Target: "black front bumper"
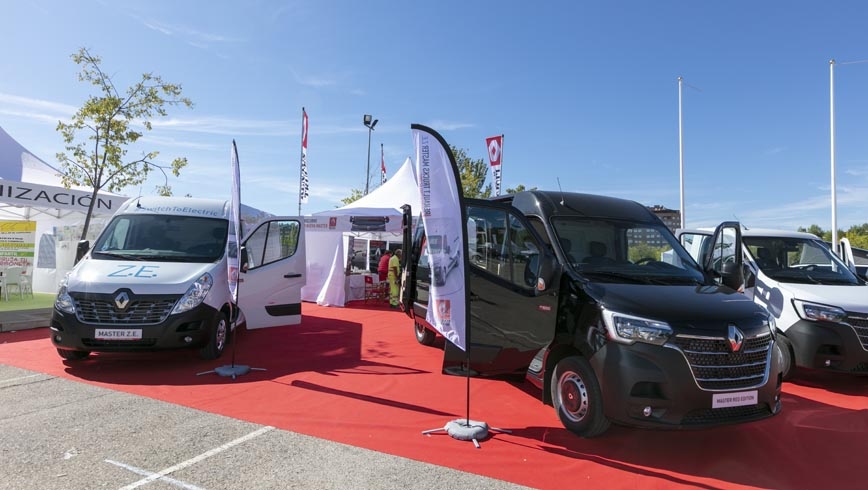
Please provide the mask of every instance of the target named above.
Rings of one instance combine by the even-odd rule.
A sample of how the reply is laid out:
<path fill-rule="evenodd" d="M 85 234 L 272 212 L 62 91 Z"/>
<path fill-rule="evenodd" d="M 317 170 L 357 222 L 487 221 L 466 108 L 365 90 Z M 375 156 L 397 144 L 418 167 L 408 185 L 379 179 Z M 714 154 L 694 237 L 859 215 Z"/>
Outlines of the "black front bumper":
<path fill-rule="evenodd" d="M 779 353 L 772 343 L 770 347 L 771 359 L 766 382 L 758 385 L 715 390 L 704 389 L 700 387 L 684 354 L 676 348 L 637 343 L 629 345 L 610 342 L 590 359 L 602 389 L 606 416 L 613 422 L 625 425 L 650 428 L 699 428 L 753 421 L 772 416 L 780 411 L 781 382 Z M 737 396 L 754 401 L 748 405 L 713 407 L 714 397 L 731 398 Z"/>
<path fill-rule="evenodd" d="M 52 342 L 56 347 L 67 350 L 105 352 L 147 351 L 205 346 L 209 342 L 211 330 L 217 323 L 220 312 L 214 308 L 203 303 L 191 310 L 180 314 L 169 315 L 163 322 L 156 324 L 89 324 L 80 322 L 74 314 L 68 314 L 55 309 L 50 324 Z M 95 332 L 97 328 L 125 330 L 141 329 L 141 339 L 129 340 L 103 340 L 95 338 Z"/>
<path fill-rule="evenodd" d="M 801 320 L 787 329 L 785 335 L 789 339 L 794 351 L 796 366 L 857 374 L 868 374 L 868 351 L 864 346 L 868 341 L 868 320 L 850 316 L 847 320 L 848 324 L 816 322 Z M 858 333 L 863 334 L 865 344 Z"/>

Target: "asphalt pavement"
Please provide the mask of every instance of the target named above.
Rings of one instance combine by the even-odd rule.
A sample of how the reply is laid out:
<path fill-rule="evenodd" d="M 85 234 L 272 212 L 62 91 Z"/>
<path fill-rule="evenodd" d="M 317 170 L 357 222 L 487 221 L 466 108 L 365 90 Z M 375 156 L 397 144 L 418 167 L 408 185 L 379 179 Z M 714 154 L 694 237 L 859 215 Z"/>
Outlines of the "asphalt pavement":
<path fill-rule="evenodd" d="M 231 418 L 92 385 L 0 364 L 0 489 L 9 490 L 91 489 L 95 488 L 198 489 L 513 489 L 526 488 L 506 482 Z"/>
<path fill-rule="evenodd" d="M 44 327 L 49 327 L 52 312 L 52 308 L 45 308 L 41 309 L 20 310 L 0 312 L 0 332 L 7 332 Z"/>

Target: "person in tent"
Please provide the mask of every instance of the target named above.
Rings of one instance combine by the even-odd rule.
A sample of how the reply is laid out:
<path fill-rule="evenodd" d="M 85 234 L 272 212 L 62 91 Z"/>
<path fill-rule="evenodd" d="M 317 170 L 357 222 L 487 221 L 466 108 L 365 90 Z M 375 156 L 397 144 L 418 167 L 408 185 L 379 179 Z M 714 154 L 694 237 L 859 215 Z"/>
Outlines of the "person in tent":
<path fill-rule="evenodd" d="M 388 278 L 390 289 L 390 308 L 399 308 L 399 291 L 400 269 L 400 259 L 402 255 L 402 249 L 396 249 L 394 253 L 388 261 Z"/>
<path fill-rule="evenodd" d="M 378 271 L 379 281 L 386 281 L 388 277 L 389 263 L 392 253 L 387 249 L 382 255 L 379 259 L 377 273 Z"/>

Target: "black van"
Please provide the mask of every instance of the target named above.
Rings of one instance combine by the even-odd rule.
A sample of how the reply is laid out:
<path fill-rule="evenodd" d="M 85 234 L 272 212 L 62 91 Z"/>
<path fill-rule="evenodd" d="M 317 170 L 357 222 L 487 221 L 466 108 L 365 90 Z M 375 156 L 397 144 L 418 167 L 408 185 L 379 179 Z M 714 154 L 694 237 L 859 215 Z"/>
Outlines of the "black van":
<path fill-rule="evenodd" d="M 468 255 L 459 266 L 468 270 L 470 320 L 468 354 L 446 341 L 443 369 L 445 373 L 468 372 L 479 375 L 522 374 L 542 392 L 542 402 L 552 404 L 565 427 L 584 438 L 602 434 L 612 422 L 639 427 L 676 428 L 703 427 L 758 420 L 780 412 L 780 353 L 775 346 L 774 321 L 767 312 L 734 290 L 742 283 L 742 257 L 723 247 L 700 267 L 660 219 L 644 206 L 632 201 L 587 194 L 529 191 L 490 200 L 465 199 Z M 405 231 L 405 273 L 402 294 L 405 312 L 414 319 L 417 341 L 432 344 L 436 333 L 426 317 L 431 283 L 439 276 L 430 270 L 445 259 L 427 255 L 443 255 L 443 247 L 426 247 L 424 230 L 419 225 L 413 238 Z M 724 223 L 716 230 L 715 243 L 741 243 L 739 223 Z"/>

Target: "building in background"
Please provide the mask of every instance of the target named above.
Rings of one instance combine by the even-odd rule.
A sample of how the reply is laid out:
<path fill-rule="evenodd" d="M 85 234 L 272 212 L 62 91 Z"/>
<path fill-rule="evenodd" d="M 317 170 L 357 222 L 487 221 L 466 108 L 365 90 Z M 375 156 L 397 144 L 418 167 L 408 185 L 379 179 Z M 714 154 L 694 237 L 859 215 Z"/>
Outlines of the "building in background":
<path fill-rule="evenodd" d="M 676 229 L 680 227 L 681 218 L 681 214 L 679 210 L 670 209 L 660 205 L 646 206 L 651 212 L 658 216 L 669 229 L 674 233 Z M 661 247 L 666 245 L 662 240 L 659 234 L 653 233 L 642 234 L 640 230 L 631 230 L 628 234 L 629 243 L 632 245 L 643 243 L 653 247 Z"/>

